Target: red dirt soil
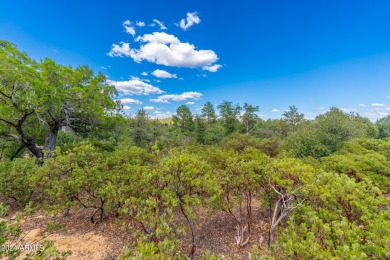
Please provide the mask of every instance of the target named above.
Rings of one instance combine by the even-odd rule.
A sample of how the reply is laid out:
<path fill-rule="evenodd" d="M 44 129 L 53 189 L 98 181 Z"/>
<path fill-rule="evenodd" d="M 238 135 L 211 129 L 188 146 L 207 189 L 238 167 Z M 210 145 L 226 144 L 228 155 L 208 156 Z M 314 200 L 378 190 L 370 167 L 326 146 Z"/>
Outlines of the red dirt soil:
<path fill-rule="evenodd" d="M 25 239 L 27 244 L 37 244 L 44 239 L 53 241 L 57 248 L 61 251 L 65 251 L 69 250 L 73 253 L 66 259 L 77 259 L 100 260 L 119 259 L 125 245 L 132 243 L 132 238 L 131 233 L 122 226 L 119 219 L 112 216 L 100 222 L 93 224 L 88 217 L 94 212 L 86 209 L 73 209 L 67 216 L 63 217 L 61 213 L 54 215 L 48 215 L 41 211 L 37 212 L 30 216 L 24 218 L 22 222 L 22 227 L 26 235 Z M 222 255 L 224 259 L 248 259 L 253 245 L 258 244 L 260 236 L 265 237 L 261 247 L 265 254 L 267 235 L 268 220 L 266 212 L 260 209 L 259 204 L 255 202 L 252 212 L 252 235 L 249 244 L 240 249 L 236 244 L 235 238 L 236 232 L 236 224 L 233 218 L 224 212 L 220 211 L 213 211 L 202 208 L 197 208 L 197 218 L 195 221 L 195 225 L 197 236 L 197 249 L 195 255 L 195 260 L 205 250 Z M 186 226 L 186 234 L 180 237 L 180 252 L 185 253 L 190 249 L 191 241 L 191 233 L 185 219 L 181 214 L 177 214 L 177 220 Z M 47 223 L 51 221 L 60 224 L 63 228 L 47 231 Z M 15 213 L 15 209 L 10 212 L 9 217 Z M 6 221 L 11 218 L 7 217 Z"/>

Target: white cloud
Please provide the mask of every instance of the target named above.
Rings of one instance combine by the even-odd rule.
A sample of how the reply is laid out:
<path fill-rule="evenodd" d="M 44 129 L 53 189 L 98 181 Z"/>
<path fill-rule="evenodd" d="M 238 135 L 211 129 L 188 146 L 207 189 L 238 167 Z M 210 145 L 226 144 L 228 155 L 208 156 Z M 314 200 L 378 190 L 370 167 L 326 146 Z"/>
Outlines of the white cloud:
<path fill-rule="evenodd" d="M 156 119 L 163 119 L 168 118 L 171 116 L 168 114 L 160 113 L 158 114 L 157 114 L 153 117 L 151 118 Z"/>
<path fill-rule="evenodd" d="M 357 106 L 361 107 L 365 107 L 367 105 L 364 104 L 360 104 Z"/>
<path fill-rule="evenodd" d="M 272 112 L 279 112 L 281 110 L 277 109 L 272 109 Z"/>
<path fill-rule="evenodd" d="M 365 117 L 366 117 L 373 122 L 374 122 L 379 119 L 385 117 L 389 115 L 389 112 L 379 110 L 376 110 L 372 111 L 368 111 L 362 115 Z"/>
<path fill-rule="evenodd" d="M 139 36 L 134 40 L 137 41 L 152 43 L 172 44 L 176 44 L 180 43 L 180 41 L 176 36 L 168 34 L 164 32 L 153 32 L 153 34 L 146 34 L 142 36 Z"/>
<path fill-rule="evenodd" d="M 161 30 L 165 30 L 168 28 L 163 24 L 164 23 L 156 19 L 153 19 L 154 22 L 159 25 Z"/>
<path fill-rule="evenodd" d="M 386 105 L 379 103 L 374 103 L 372 104 L 371 105 L 371 106 L 376 107 L 382 107 Z"/>
<path fill-rule="evenodd" d="M 142 104 L 142 102 L 141 101 L 130 98 L 125 98 L 121 99 L 117 99 L 120 100 L 122 104 Z"/>
<path fill-rule="evenodd" d="M 187 30 L 195 24 L 199 24 L 201 21 L 199 17 L 198 17 L 196 12 L 191 13 L 189 12 L 188 11 L 186 19 L 181 19 L 180 24 L 178 24 L 183 30 Z"/>
<path fill-rule="evenodd" d="M 131 24 L 132 24 L 130 20 L 126 20 L 122 25 L 123 25 L 127 33 L 131 34 L 133 36 L 136 34 L 135 29 Z"/>
<path fill-rule="evenodd" d="M 155 109 L 154 106 L 146 106 L 142 108 L 146 110 L 151 110 Z"/>
<path fill-rule="evenodd" d="M 169 94 L 160 96 L 155 99 L 150 99 L 151 102 L 160 103 L 170 103 L 169 100 L 176 101 L 184 101 L 190 99 L 194 99 L 196 100 L 203 96 L 204 95 L 198 92 L 184 92 L 184 93 L 177 95 L 179 94 Z"/>
<path fill-rule="evenodd" d="M 129 106 L 125 106 L 127 105 L 123 106 L 123 110 L 131 110 L 131 107 Z"/>
<path fill-rule="evenodd" d="M 131 44 L 124 42 L 120 42 L 121 45 L 113 44 L 112 43 L 113 49 L 112 47 L 111 51 L 107 54 L 112 57 L 118 56 L 116 57 L 121 57 L 126 56 L 131 57 L 132 48 L 131 50 L 130 45 Z"/>
<path fill-rule="evenodd" d="M 163 91 L 157 87 L 155 87 L 150 84 L 144 82 L 137 78 L 133 78 L 127 81 L 117 81 L 107 80 L 107 84 L 114 85 L 118 91 L 125 93 L 123 94 L 128 94 L 132 95 L 133 94 L 138 95 L 161 94 L 164 92 Z"/>
<path fill-rule="evenodd" d="M 155 77 L 162 78 L 177 78 L 177 75 L 176 74 L 172 74 L 164 70 L 157 69 L 150 74 L 154 75 Z"/>
<path fill-rule="evenodd" d="M 217 72 L 220 67 L 221 69 L 222 65 L 218 64 L 214 64 L 216 65 L 209 66 L 205 66 L 201 69 L 206 70 L 212 72 Z"/>
<path fill-rule="evenodd" d="M 341 108 L 341 110 L 345 113 L 350 113 L 358 111 L 356 110 L 358 109 L 350 108 Z"/>
<path fill-rule="evenodd" d="M 180 42 L 178 38 L 173 35 L 167 34 L 163 32 L 155 32 L 152 34 L 146 34 L 141 37 L 137 37 L 136 41 L 142 42 L 139 49 L 131 48 L 129 43 L 123 42 L 119 44 L 113 44 L 111 51 L 107 54 L 112 57 L 116 56 L 121 57 L 125 56 L 130 57 L 136 62 L 139 63 L 144 60 L 153 63 L 161 65 L 177 67 L 181 67 L 196 68 L 200 67 L 212 71 L 217 71 L 221 66 L 217 64 L 213 65 L 218 59 L 218 57 L 214 51 L 210 50 L 196 50 L 196 48 L 193 44 Z"/>
<path fill-rule="evenodd" d="M 144 27 L 145 25 L 146 24 L 142 21 L 137 21 L 136 24 L 138 27 Z"/>
<path fill-rule="evenodd" d="M 146 72 L 142 72 L 141 75 L 144 76 L 148 76 L 148 73 Z"/>
<path fill-rule="evenodd" d="M 157 98 L 155 99 L 150 99 L 151 102 L 158 103 L 164 103 L 169 104 L 170 102 L 168 100 L 164 99 Z"/>
<path fill-rule="evenodd" d="M 156 115 L 152 116 L 153 119 L 162 119 L 167 118 L 171 116 L 171 113 L 169 111 L 164 113 L 161 112 L 157 110 L 156 109 L 153 113 Z"/>
<path fill-rule="evenodd" d="M 195 103 L 192 101 L 188 102 L 185 104 L 192 105 Z"/>

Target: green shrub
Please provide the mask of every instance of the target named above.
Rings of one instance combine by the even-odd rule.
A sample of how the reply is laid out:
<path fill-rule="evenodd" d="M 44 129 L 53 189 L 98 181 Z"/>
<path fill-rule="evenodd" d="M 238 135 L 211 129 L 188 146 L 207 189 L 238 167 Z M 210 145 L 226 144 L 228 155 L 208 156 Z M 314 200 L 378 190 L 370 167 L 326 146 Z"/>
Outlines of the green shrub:
<path fill-rule="evenodd" d="M 10 162 L 0 162 L 0 196 L 8 199 L 12 199 L 22 205 L 28 203 L 32 195 L 34 190 L 31 184 L 31 177 L 36 173 L 37 169 L 36 163 L 32 160 L 26 159 L 16 159 Z"/>

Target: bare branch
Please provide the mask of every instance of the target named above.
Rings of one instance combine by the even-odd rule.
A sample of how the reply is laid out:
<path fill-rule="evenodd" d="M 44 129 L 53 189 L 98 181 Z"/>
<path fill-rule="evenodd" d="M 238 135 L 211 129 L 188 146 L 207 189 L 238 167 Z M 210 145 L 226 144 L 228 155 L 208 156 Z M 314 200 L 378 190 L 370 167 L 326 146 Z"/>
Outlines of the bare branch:
<path fill-rule="evenodd" d="M 16 127 L 16 123 L 15 125 L 13 122 L 6 120 L 2 118 L 0 118 L 0 121 L 2 121 L 12 126 Z"/>

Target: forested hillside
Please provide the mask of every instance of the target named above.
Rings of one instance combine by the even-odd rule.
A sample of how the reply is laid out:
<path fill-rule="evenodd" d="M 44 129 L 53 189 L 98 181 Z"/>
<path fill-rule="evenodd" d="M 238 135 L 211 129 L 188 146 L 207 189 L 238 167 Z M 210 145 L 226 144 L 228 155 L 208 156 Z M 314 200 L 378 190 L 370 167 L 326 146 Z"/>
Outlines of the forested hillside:
<path fill-rule="evenodd" d="M 227 240 L 226 247 L 234 247 L 243 259 L 390 259 L 390 115 L 374 123 L 357 114 L 344 112 L 334 107 L 310 121 L 294 106 L 290 106 L 281 119 L 263 120 L 258 116 L 261 106 L 225 101 L 217 105 L 207 101 L 197 115 L 185 105 L 180 105 L 171 119 L 161 120 L 153 119 L 144 108 L 131 116 L 124 113 L 120 102 L 116 100 L 116 89 L 108 84 L 103 74 L 95 74 L 87 65 L 74 68 L 61 65 L 49 59 L 36 62 L 9 42 L 0 41 L 0 230 L 1 256 L 15 259 L 24 250 L 6 250 L 9 245 L 21 245 L 24 235 L 22 222 L 34 212 L 68 218 L 82 209 L 89 214 L 83 216 L 96 226 L 116 222 L 120 230 L 128 233 L 127 245 L 114 258 L 133 259 L 210 259 L 235 259 L 221 248 L 203 246 L 198 248 L 201 237 L 198 220 L 218 221 L 217 214 L 229 220 L 223 235 Z M 61 259 L 69 256 L 68 252 L 60 252 L 52 242 L 40 242 L 45 248 L 22 256 L 30 259 Z M 56 222 L 47 222 L 49 228 L 56 229 Z"/>

